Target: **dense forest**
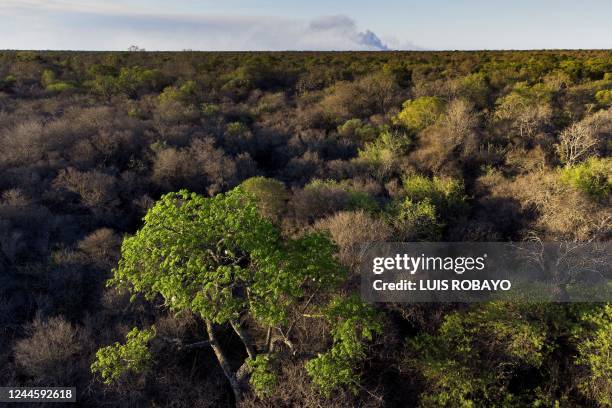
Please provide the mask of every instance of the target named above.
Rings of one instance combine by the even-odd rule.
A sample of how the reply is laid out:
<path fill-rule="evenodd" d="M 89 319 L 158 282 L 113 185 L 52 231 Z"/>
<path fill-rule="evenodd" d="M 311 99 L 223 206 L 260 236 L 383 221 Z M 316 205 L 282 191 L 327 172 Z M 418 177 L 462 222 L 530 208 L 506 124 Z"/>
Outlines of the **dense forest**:
<path fill-rule="evenodd" d="M 612 156 L 612 51 L 435 52 L 281 52 L 277 53 L 133 52 L 54 52 L 0 51 L 0 386 L 76 386 L 79 406 L 172 407 L 576 407 L 612 407 L 612 306 L 586 303 L 366 304 L 359 299 L 359 244 L 382 241 L 609 241 L 612 230 Z"/>

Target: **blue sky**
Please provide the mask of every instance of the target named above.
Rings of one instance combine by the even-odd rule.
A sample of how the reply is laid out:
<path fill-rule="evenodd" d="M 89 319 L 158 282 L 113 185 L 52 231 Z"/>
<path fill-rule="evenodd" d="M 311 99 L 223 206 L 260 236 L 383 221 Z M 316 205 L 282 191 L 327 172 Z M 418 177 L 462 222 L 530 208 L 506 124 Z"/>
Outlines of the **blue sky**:
<path fill-rule="evenodd" d="M 173 0 L 0 0 L 0 49 L 65 49 L 122 50 L 134 44 L 149 50 L 339 50 L 426 49 L 430 50 L 475 49 L 612 48 L 612 0 L 504 0 L 427 0 L 421 1 L 401 0 L 336 0 L 281 1 L 273 0 Z"/>

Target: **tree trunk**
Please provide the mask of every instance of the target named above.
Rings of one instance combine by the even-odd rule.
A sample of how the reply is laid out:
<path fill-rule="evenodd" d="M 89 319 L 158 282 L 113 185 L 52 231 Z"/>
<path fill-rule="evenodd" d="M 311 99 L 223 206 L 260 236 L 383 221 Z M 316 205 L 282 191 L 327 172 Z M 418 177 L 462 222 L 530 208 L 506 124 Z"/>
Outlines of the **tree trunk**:
<path fill-rule="evenodd" d="M 242 400 L 242 391 L 238 380 L 235 374 L 231 369 L 230 365 L 225 356 L 219 344 L 215 334 L 213 325 L 211 321 L 207 320 L 205 322 L 208 333 L 210 344 L 219 363 L 223 371 L 231 386 L 237 403 Z"/>
<path fill-rule="evenodd" d="M 233 320 L 230 320 L 230 324 L 236 333 L 242 341 L 246 349 L 248 355 L 250 359 L 255 359 L 256 353 L 254 349 L 249 335 L 239 323 Z"/>

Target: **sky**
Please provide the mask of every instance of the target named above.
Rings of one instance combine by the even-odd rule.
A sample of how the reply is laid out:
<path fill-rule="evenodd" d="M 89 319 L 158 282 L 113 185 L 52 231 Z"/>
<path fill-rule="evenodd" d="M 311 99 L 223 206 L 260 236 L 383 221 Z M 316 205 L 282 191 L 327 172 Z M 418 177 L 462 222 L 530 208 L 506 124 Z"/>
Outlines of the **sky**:
<path fill-rule="evenodd" d="M 256 0 L 0 0 L 0 49 L 125 50 L 132 45 L 151 50 L 388 50 L 560 49 L 591 48 L 612 49 L 612 0 L 394 0 L 304 0 L 300 1 Z"/>

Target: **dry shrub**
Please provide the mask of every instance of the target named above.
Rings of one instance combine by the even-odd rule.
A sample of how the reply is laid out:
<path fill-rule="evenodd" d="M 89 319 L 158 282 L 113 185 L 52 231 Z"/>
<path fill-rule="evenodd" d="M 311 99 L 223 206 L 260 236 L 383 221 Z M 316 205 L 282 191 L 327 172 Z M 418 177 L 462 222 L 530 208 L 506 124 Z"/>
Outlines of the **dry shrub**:
<path fill-rule="evenodd" d="M 255 110 L 257 114 L 269 114 L 275 111 L 283 109 L 287 102 L 286 96 L 284 92 L 279 92 L 275 93 L 267 93 L 262 96 L 257 102 Z"/>
<path fill-rule="evenodd" d="M 211 369 L 204 372 L 187 372 L 180 368 L 163 366 L 155 377 L 155 397 L 147 399 L 147 404 L 142 405 L 159 406 L 171 408 L 213 408 L 230 406 L 229 395 L 226 391 L 226 380 L 224 375 L 220 373 L 218 369 Z"/>
<path fill-rule="evenodd" d="M 393 105 L 398 103 L 399 88 L 392 75 L 384 72 L 377 72 L 365 76 L 353 82 L 340 81 L 333 85 L 328 91 L 328 93 L 321 102 L 321 106 L 325 112 L 336 119 L 365 118 L 375 114 L 385 114 Z"/>
<path fill-rule="evenodd" d="M 506 155 L 506 164 L 511 169 L 513 173 L 522 174 L 533 172 L 541 171 L 547 168 L 546 152 L 539 146 L 532 149 L 527 149 L 520 147 L 511 148 Z"/>
<path fill-rule="evenodd" d="M 448 236 L 450 241 L 481 242 L 494 242 L 501 241 L 502 236 L 501 235 L 493 222 L 485 220 L 463 220 L 450 230 Z"/>
<path fill-rule="evenodd" d="M 157 152 L 153 166 L 152 181 L 166 189 L 172 189 L 179 184 L 190 178 L 193 168 L 189 164 L 187 152 L 176 148 L 170 147 Z"/>
<path fill-rule="evenodd" d="M 339 247 L 339 257 L 341 262 L 351 270 L 355 272 L 357 265 L 361 263 L 363 253 L 362 246 L 377 242 L 383 242 L 389 239 L 392 234 L 392 230 L 386 222 L 369 214 L 363 210 L 357 211 L 344 211 L 337 213 L 332 216 L 319 221 L 315 224 L 315 228 L 329 231 L 333 239 Z"/>
<path fill-rule="evenodd" d="M 516 145 L 528 145 L 533 142 L 534 137 L 545 129 L 550 123 L 553 117 L 553 110 L 550 103 L 546 100 L 530 99 L 520 96 L 520 94 L 513 91 L 498 101 L 496 109 L 494 113 L 494 118 L 500 126 L 498 126 L 498 130 L 502 131 L 508 139 L 512 140 Z"/>
<path fill-rule="evenodd" d="M 364 113 L 367 105 L 359 95 L 359 91 L 355 84 L 347 81 L 339 81 L 327 90 L 328 93 L 321 102 L 321 107 L 325 113 L 333 117 L 343 119 L 348 119 L 352 117 L 357 117 L 361 114 L 367 117 L 368 115 Z"/>
<path fill-rule="evenodd" d="M 46 254 L 49 248 L 50 236 L 56 225 L 55 219 L 46 207 L 34 204 L 31 199 L 19 189 L 12 189 L 4 192 L 0 198 L 0 267 L 4 261 L 12 263 L 25 259 L 29 259 Z"/>
<path fill-rule="evenodd" d="M 162 149 L 157 152 L 154 162 L 152 180 L 166 190 L 177 190 L 181 188 L 187 188 L 199 192 L 206 191 L 210 194 L 215 194 L 234 185 L 236 181 L 237 168 L 235 162 L 220 149 L 216 148 L 212 138 L 194 139 L 189 147 L 180 149 L 172 147 Z"/>
<path fill-rule="evenodd" d="M 215 148 L 213 140 L 209 138 L 204 139 L 197 139 L 192 142 L 189 149 L 189 155 L 193 160 L 193 164 L 203 172 L 209 183 L 208 189 L 208 193 L 212 195 L 216 194 L 235 185 L 237 169 L 234 161 L 224 153 L 222 149 Z"/>
<path fill-rule="evenodd" d="M 367 169 L 363 168 L 370 164 L 362 160 L 361 161 L 353 160 L 331 160 L 324 163 L 326 168 L 324 172 L 326 174 L 333 179 L 345 179 L 359 175 L 361 173 L 368 175 L 372 172 Z"/>
<path fill-rule="evenodd" d="M 321 152 L 329 143 L 329 139 L 327 134 L 324 130 L 318 129 L 308 129 L 304 130 L 301 130 L 297 132 L 291 137 L 287 143 L 287 147 L 291 156 L 297 156 L 308 151 L 317 152 Z"/>
<path fill-rule="evenodd" d="M 479 119 L 470 103 L 462 99 L 456 99 L 449 103 L 445 115 L 441 117 L 436 124 L 425 129 L 419 136 L 419 148 L 411 156 L 412 161 L 422 168 L 440 174 L 455 175 L 461 173 L 461 166 L 466 162 L 473 159 L 478 148 L 479 138 L 477 131 Z"/>
<path fill-rule="evenodd" d="M 199 113 L 194 107 L 186 106 L 183 103 L 173 100 L 172 100 L 159 104 L 155 110 L 154 115 L 155 118 L 158 123 L 167 124 L 184 124 L 195 123 L 199 118 Z"/>
<path fill-rule="evenodd" d="M 583 193 L 575 190 L 560 181 L 557 172 L 539 171 L 520 176 L 513 181 L 498 179 L 489 185 L 491 193 L 491 198 L 503 198 L 517 200 L 525 216 L 531 213 L 535 219 L 531 228 L 540 238 L 554 240 L 588 240 L 608 235 L 612 226 L 612 211 L 609 206 L 598 204 Z"/>
<path fill-rule="evenodd" d="M 325 112 L 324 107 L 317 105 L 307 104 L 298 106 L 296 118 L 297 122 L 300 126 L 302 128 L 325 129 L 334 127 L 336 123 L 330 115 Z"/>
<path fill-rule="evenodd" d="M 17 342 L 14 347 L 14 354 L 17 365 L 22 369 L 25 374 L 32 377 L 33 383 L 48 386 L 52 385 L 63 386 L 75 384 L 80 375 L 85 375 L 88 365 L 87 357 L 92 346 L 86 333 L 60 317 L 53 317 L 46 321 L 37 317 L 28 328 L 28 337 Z"/>
<path fill-rule="evenodd" d="M 0 204 L 13 207 L 24 207 L 28 206 L 32 204 L 32 200 L 20 189 L 11 189 L 3 192 L 0 200 Z"/>
<path fill-rule="evenodd" d="M 117 196 L 117 181 L 114 176 L 95 170 L 82 172 L 73 168 L 68 168 L 60 171 L 53 183 L 56 188 L 63 189 L 79 195 L 81 202 L 95 214 L 98 215 L 110 213 L 119 204 L 119 200 Z"/>
<path fill-rule="evenodd" d="M 607 148 L 606 144 L 612 135 L 612 108 L 598 112 L 570 125 L 561 132 L 559 136 L 559 142 L 555 147 L 561 161 L 567 165 L 573 165 L 581 161 L 585 160 L 589 157 L 604 152 Z"/>
<path fill-rule="evenodd" d="M 346 192 L 339 188 L 305 188 L 295 191 L 288 204 L 288 210 L 289 216 L 299 224 L 305 225 L 345 208 L 348 203 L 348 196 Z"/>
<path fill-rule="evenodd" d="M 318 176 L 324 168 L 323 163 L 318 153 L 308 150 L 301 156 L 292 158 L 287 165 L 285 171 L 284 171 L 287 178 L 301 183 L 305 182 L 314 177 Z"/>
<path fill-rule="evenodd" d="M 96 264 L 109 269 L 113 267 L 118 262 L 119 256 L 119 251 L 121 244 L 121 237 L 111 229 L 107 228 L 101 228 L 88 235 L 76 245 L 83 252 L 88 255 L 89 259 Z"/>
<path fill-rule="evenodd" d="M 4 131 L 0 135 L 0 165 L 5 165 L 10 166 L 28 163 L 34 164 L 41 160 L 47 149 L 48 142 L 45 137 L 42 124 L 34 119 L 26 122 L 18 124 L 14 129 Z"/>

